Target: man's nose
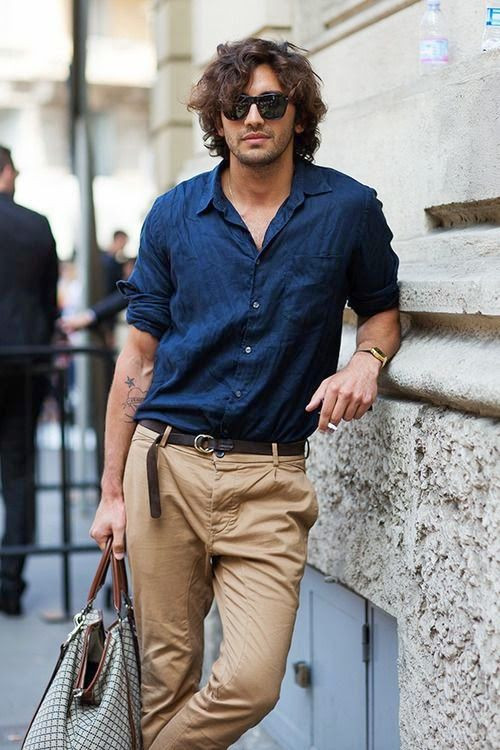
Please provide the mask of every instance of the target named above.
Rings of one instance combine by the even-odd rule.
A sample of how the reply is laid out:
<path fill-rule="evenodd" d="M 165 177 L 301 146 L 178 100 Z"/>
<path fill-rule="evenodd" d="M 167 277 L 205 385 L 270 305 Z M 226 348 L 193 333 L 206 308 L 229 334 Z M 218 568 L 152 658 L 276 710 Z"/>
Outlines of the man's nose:
<path fill-rule="evenodd" d="M 252 103 L 245 119 L 245 124 L 253 125 L 263 123 L 264 121 L 259 111 L 256 103 Z"/>

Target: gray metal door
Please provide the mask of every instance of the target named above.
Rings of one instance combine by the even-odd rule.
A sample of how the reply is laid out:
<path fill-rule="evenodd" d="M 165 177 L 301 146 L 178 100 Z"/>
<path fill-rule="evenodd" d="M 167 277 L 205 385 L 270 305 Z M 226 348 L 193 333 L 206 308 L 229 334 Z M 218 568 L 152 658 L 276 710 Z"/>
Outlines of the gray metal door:
<path fill-rule="evenodd" d="M 370 629 L 371 641 L 371 657 L 368 663 L 368 682 L 369 750 L 399 750 L 400 745 L 399 730 L 399 696 L 397 662 L 398 652 L 397 622 L 394 618 L 372 604 L 368 604 L 367 616 Z"/>
<path fill-rule="evenodd" d="M 366 747 L 366 671 L 362 650 L 362 629 L 365 618 L 365 603 L 363 599 L 338 585 L 325 584 L 322 576 L 315 574 L 311 600 L 312 640 L 313 745 L 318 750 L 360 750 Z"/>
<path fill-rule="evenodd" d="M 399 750 L 397 663 L 397 624 L 395 619 L 356 594 L 337 584 L 325 583 L 324 576 L 308 566 L 302 583 L 300 605 L 279 703 L 264 721 L 265 728 L 285 750 Z"/>

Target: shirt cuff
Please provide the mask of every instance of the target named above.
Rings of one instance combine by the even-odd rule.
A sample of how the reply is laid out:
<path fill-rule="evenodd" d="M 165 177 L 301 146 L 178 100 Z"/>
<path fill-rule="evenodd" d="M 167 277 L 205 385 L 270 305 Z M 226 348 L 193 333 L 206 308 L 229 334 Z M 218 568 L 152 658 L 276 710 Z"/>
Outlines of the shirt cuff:
<path fill-rule="evenodd" d="M 358 295 L 354 294 L 350 295 L 348 300 L 348 304 L 358 316 L 365 317 L 369 317 L 380 312 L 390 309 L 398 307 L 399 301 L 399 287 L 396 281 L 381 290 L 365 294 Z"/>

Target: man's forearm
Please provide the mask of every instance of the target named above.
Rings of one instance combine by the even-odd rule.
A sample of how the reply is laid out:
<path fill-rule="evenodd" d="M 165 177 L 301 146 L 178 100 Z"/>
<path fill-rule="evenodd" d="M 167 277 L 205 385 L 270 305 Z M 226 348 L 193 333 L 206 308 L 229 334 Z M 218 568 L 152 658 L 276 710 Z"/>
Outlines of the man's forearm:
<path fill-rule="evenodd" d="M 389 359 L 397 352 L 400 344 L 400 318 L 398 309 L 391 309 L 374 315 L 368 318 L 360 318 L 358 321 L 358 327 L 356 339 L 356 349 L 369 349 L 373 347 L 378 347 L 387 355 Z"/>
<path fill-rule="evenodd" d="M 91 536 L 103 550 L 109 537 L 113 537 L 113 552 L 118 559 L 124 556 L 125 541 L 124 537 L 126 518 L 122 484 L 125 465 L 135 424 L 134 418 L 137 409 L 146 395 L 151 383 L 156 349 L 159 342 L 152 336 L 130 326 L 128 340 L 118 359 L 108 401 L 105 432 L 105 462 L 102 480 L 102 496 L 90 532 Z"/>
<path fill-rule="evenodd" d="M 323 380 L 306 407 L 307 412 L 321 407 L 318 429 L 325 432 L 336 427 L 342 419 L 348 421 L 362 417 L 377 397 L 377 379 L 383 363 L 369 353 L 354 353 L 349 363 L 338 372 Z M 399 347 L 400 337 L 400 325 L 399 312 L 396 308 L 365 318 L 359 318 L 357 336 L 357 350 L 378 347 L 389 357 L 393 356 Z"/>
<path fill-rule="evenodd" d="M 135 426 L 135 412 L 144 399 L 151 384 L 154 360 L 125 348 L 118 359 L 108 401 L 105 432 L 105 458 L 102 485 L 104 492 L 121 492 L 122 479 L 127 455 Z"/>

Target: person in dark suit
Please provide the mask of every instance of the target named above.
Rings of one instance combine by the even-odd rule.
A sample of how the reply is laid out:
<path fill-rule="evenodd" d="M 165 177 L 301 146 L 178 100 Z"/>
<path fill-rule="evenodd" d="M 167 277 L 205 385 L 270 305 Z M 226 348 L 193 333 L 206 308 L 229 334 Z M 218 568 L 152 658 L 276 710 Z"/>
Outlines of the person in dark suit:
<path fill-rule="evenodd" d="M 62 316 L 59 321 L 59 325 L 62 331 L 68 335 L 80 330 L 97 327 L 101 324 L 110 320 L 115 320 L 117 315 L 127 307 L 128 303 L 119 290 L 115 289 L 90 307 L 78 312 Z M 135 263 L 135 259 L 129 259 L 124 261 L 123 266 L 123 279 L 127 279 L 132 271 Z"/>
<path fill-rule="evenodd" d="M 101 252 L 101 261 L 104 277 L 104 289 L 105 295 L 110 295 L 116 291 L 116 283 L 123 278 L 123 261 L 119 260 L 130 238 L 124 230 L 118 229 L 113 234 L 113 238 L 109 247 L 105 250 Z"/>
<path fill-rule="evenodd" d="M 57 299 L 58 262 L 54 240 L 48 220 L 43 216 L 14 202 L 15 182 L 18 174 L 9 149 L 0 145 L 0 434 L 0 468 L 3 500 L 5 508 L 2 546 L 30 544 L 34 540 L 35 520 L 34 466 L 36 424 L 47 388 L 47 379 L 43 372 L 43 363 L 36 363 L 31 372 L 26 370 L 26 360 L 16 360 L 2 355 L 2 349 L 18 346 L 45 345 L 50 343 L 58 314 Z M 22 575 L 25 559 L 25 555 L 7 556 L 0 557 L 0 611 L 12 615 L 21 614 L 21 596 L 26 585 Z"/>
<path fill-rule="evenodd" d="M 130 238 L 125 231 L 121 229 L 114 230 L 112 242 L 106 250 L 101 251 L 101 265 L 103 276 L 103 289 L 105 297 L 113 296 L 117 290 L 116 283 L 123 279 L 124 269 L 124 263 L 122 259 L 123 252 Z M 109 348 L 114 348 L 115 344 L 114 330 L 117 319 L 116 312 L 108 315 L 106 309 L 105 314 L 100 320 L 101 326 L 101 330 L 104 335 L 105 342 Z"/>

